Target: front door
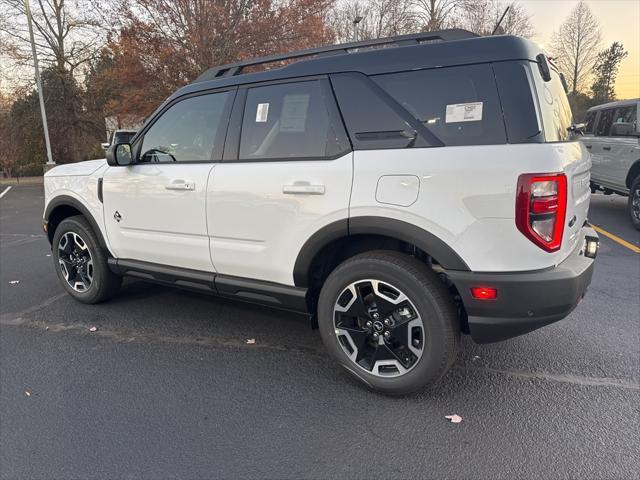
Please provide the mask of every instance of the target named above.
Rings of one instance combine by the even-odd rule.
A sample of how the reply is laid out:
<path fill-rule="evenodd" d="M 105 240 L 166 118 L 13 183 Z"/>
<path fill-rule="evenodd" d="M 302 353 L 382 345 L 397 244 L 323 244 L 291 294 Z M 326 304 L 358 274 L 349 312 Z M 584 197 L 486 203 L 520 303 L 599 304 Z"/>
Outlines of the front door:
<path fill-rule="evenodd" d="M 111 167 L 106 171 L 103 181 L 104 214 L 107 235 L 110 246 L 117 258 L 136 260 L 202 271 L 214 271 L 209 251 L 206 211 L 206 196 L 208 176 L 221 156 L 230 108 L 236 92 L 225 91 L 184 98 L 170 104 L 152 120 L 135 142 L 133 149 L 137 157 L 135 164 L 124 167 Z"/>
<path fill-rule="evenodd" d="M 302 247 L 309 237 L 325 226 L 337 222 L 343 226 L 345 235 L 352 179 L 352 153 L 327 78 L 303 81 L 254 86 L 239 90 L 233 117 L 240 119 L 236 125 L 232 119 L 226 146 L 225 160 L 212 170 L 209 181 L 207 213 L 212 257 L 217 273 L 224 275 L 256 279 L 290 285 L 294 284 L 293 274 L 295 261 Z"/>

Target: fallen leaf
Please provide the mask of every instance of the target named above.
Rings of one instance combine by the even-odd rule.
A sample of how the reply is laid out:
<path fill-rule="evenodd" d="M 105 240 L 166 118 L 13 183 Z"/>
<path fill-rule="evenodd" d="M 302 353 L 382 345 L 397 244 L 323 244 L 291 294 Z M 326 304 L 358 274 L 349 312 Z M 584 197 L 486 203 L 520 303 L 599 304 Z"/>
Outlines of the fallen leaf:
<path fill-rule="evenodd" d="M 25 394 L 28 398 L 29 397 L 31 396 L 31 392 L 27 390 L 26 389 Z"/>
<path fill-rule="evenodd" d="M 452 414 L 454 415 L 448 415 L 444 417 L 452 422 L 450 423 L 459 423 L 462 421 L 462 417 L 456 414 Z"/>
<path fill-rule="evenodd" d="M 251 338 L 246 340 L 246 344 L 247 344 L 251 345 L 256 344 L 256 340 L 255 338 Z"/>
<path fill-rule="evenodd" d="M 94 326 L 89 329 L 90 332 L 94 332 L 97 331 L 97 327 Z"/>
<path fill-rule="evenodd" d="M 475 361 L 479 359 L 480 359 L 480 357 L 476 355 L 474 356 L 473 356 L 472 360 Z"/>
<path fill-rule="evenodd" d="M 18 280 L 14 280 L 9 282 L 11 284 L 18 284 L 21 282 Z"/>

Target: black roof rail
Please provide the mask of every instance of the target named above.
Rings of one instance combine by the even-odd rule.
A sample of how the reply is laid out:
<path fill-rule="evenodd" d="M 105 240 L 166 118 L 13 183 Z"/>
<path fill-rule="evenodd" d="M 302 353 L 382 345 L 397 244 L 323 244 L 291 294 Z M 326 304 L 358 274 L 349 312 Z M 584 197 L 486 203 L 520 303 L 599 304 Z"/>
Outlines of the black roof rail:
<path fill-rule="evenodd" d="M 239 62 L 211 68 L 199 76 L 193 83 L 216 79 L 216 78 L 239 75 L 245 67 L 307 57 L 318 57 L 337 54 L 344 54 L 363 49 L 379 46 L 403 46 L 438 41 L 450 41 L 478 37 L 478 35 L 464 29 L 450 29 L 438 31 L 427 32 L 375 39 L 327 46 L 296 51 L 284 54 L 279 54 L 249 59 Z"/>

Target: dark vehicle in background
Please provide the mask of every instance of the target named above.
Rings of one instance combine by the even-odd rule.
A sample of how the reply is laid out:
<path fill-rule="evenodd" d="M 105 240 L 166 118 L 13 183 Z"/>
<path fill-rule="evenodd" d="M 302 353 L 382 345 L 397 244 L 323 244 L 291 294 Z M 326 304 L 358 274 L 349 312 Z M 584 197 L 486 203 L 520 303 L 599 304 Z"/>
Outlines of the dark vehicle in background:
<path fill-rule="evenodd" d="M 112 145 L 123 143 L 129 143 L 134 136 L 137 132 L 136 130 L 115 130 L 112 135 L 109 142 L 104 143 L 100 144 L 105 151 Z"/>

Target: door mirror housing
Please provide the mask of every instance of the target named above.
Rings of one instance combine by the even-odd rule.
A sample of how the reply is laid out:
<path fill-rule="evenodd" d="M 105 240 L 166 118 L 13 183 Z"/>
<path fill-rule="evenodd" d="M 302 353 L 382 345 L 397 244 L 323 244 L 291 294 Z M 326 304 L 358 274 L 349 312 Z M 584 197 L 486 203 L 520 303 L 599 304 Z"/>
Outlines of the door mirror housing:
<path fill-rule="evenodd" d="M 112 146 L 107 150 L 106 155 L 107 163 L 111 166 L 125 166 L 129 165 L 133 163 L 132 150 L 130 143 L 120 143 Z"/>

